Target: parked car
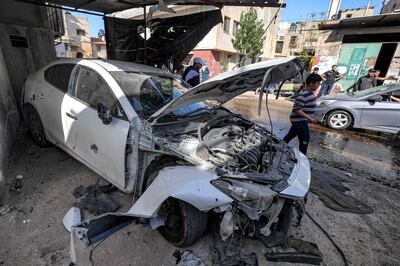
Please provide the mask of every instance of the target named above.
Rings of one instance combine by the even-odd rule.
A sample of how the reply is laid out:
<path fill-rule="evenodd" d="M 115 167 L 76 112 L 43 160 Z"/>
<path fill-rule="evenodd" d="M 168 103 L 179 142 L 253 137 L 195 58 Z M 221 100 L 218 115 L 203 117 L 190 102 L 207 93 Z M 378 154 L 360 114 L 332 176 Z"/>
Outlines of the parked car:
<path fill-rule="evenodd" d="M 134 194 L 134 203 L 129 211 L 117 217 L 133 216 L 158 228 L 159 232 L 175 246 L 189 246 L 203 235 L 207 227 L 208 212 L 220 213 L 221 217 L 220 233 L 224 240 L 242 225 L 269 245 L 276 245 L 285 240 L 294 209 L 301 217 L 304 212 L 305 200 L 310 184 L 310 169 L 308 159 L 297 150 L 271 134 L 262 126 L 224 108 L 219 105 L 241 94 L 260 86 L 267 70 L 273 68 L 271 81 L 278 82 L 291 78 L 304 67 L 300 59 L 273 60 L 246 66 L 220 75 L 189 90 L 184 84 L 173 75 L 160 69 L 138 64 L 114 61 L 76 59 L 72 60 L 63 59 L 49 64 L 30 76 L 26 82 L 22 99 L 24 114 L 35 143 L 43 147 L 50 142 L 59 147 L 87 166 L 123 192 Z M 79 238 L 94 237 L 87 227 L 79 232 Z M 96 224 L 95 232 L 100 233 L 99 224 L 108 228 L 115 220 Z"/>
<path fill-rule="evenodd" d="M 317 104 L 317 109 L 315 115 L 318 121 L 333 129 L 343 130 L 351 127 L 356 128 L 360 128 L 391 133 L 398 133 L 400 129 L 400 83 L 393 83 L 395 84 L 384 85 L 368 89 L 361 91 L 327 95 L 318 99 Z"/>

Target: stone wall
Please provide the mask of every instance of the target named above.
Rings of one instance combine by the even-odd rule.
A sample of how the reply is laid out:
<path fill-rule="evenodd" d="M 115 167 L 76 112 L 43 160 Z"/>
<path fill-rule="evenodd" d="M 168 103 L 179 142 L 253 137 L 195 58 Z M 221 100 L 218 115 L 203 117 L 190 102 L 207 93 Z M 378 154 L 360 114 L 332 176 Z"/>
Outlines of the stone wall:
<path fill-rule="evenodd" d="M 21 97 L 23 85 L 28 75 L 32 73 L 48 63 L 56 59 L 54 44 L 53 33 L 49 27 L 48 19 L 46 9 L 37 5 L 28 4 L 11 0 L 2 0 L 0 11 L 0 109 L 0 196 L 2 186 L 5 180 L 5 173 L 13 146 L 15 142 L 17 129 L 21 124 L 21 109 L 19 105 Z"/>

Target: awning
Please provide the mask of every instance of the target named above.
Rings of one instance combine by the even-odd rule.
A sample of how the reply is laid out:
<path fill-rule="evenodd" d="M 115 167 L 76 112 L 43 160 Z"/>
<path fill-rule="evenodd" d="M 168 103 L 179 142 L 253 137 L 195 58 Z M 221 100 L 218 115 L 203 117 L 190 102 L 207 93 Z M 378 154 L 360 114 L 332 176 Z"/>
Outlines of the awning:
<path fill-rule="evenodd" d="M 46 0 L 47 4 L 58 5 L 78 9 L 98 12 L 107 14 L 128 9 L 149 6 L 158 4 L 160 0 Z M 174 4 L 197 5 L 233 6 L 247 6 L 270 7 L 279 7 L 281 4 L 284 8 L 286 5 L 279 2 L 282 0 L 183 0 L 179 1 L 163 0 L 167 4 L 174 2 Z M 17 0 L 19 1 L 43 5 L 43 0 Z"/>
<path fill-rule="evenodd" d="M 400 13 L 395 13 L 393 14 L 385 14 L 374 16 L 361 17 L 357 18 L 353 18 L 338 20 L 324 21 L 319 24 L 319 29 L 322 30 L 346 29 L 355 28 L 361 28 L 384 27 L 400 27 Z"/>

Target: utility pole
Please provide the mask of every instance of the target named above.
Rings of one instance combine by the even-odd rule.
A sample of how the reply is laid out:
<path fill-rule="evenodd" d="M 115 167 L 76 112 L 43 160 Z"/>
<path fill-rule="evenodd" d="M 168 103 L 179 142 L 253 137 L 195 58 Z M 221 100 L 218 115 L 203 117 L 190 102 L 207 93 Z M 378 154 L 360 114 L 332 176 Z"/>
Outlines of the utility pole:
<path fill-rule="evenodd" d="M 364 16 L 366 16 L 370 6 L 370 0 L 369 0 L 365 11 L 364 14 Z"/>

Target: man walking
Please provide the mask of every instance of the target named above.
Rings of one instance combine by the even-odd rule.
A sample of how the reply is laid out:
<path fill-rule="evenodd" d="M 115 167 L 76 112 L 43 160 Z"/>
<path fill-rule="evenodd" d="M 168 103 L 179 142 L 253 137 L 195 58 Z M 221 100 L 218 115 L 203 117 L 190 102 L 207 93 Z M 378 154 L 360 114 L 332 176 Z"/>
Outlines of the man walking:
<path fill-rule="evenodd" d="M 343 78 L 343 75 L 338 72 L 337 70 L 337 66 L 335 65 L 334 64 L 331 68 L 331 70 L 327 71 L 321 75 L 321 76 L 324 81 L 319 93 L 318 96 L 319 97 L 329 94 L 335 82 Z"/>
<path fill-rule="evenodd" d="M 198 86 L 196 85 L 200 84 L 200 70 L 204 64 L 204 61 L 199 57 L 195 57 L 193 61 L 193 65 L 188 67 L 185 71 L 182 77 L 182 79 L 192 86 L 193 87 Z"/>
<path fill-rule="evenodd" d="M 316 123 L 315 119 L 310 116 L 314 114 L 316 106 L 316 98 L 313 92 L 319 87 L 322 80 L 321 76 L 317 74 L 310 74 L 306 80 L 306 86 L 299 93 L 294 102 L 293 109 L 291 115 L 290 114 L 291 127 L 289 131 L 283 140 L 288 143 L 297 136 L 299 140 L 299 149 L 302 153 L 306 155 L 307 151 L 308 145 L 310 138 L 308 123 Z"/>
<path fill-rule="evenodd" d="M 367 75 L 359 78 L 359 79 L 355 85 L 355 91 L 360 91 L 368 89 L 377 86 L 377 80 L 375 76 L 375 70 L 373 69 L 369 69 Z"/>

